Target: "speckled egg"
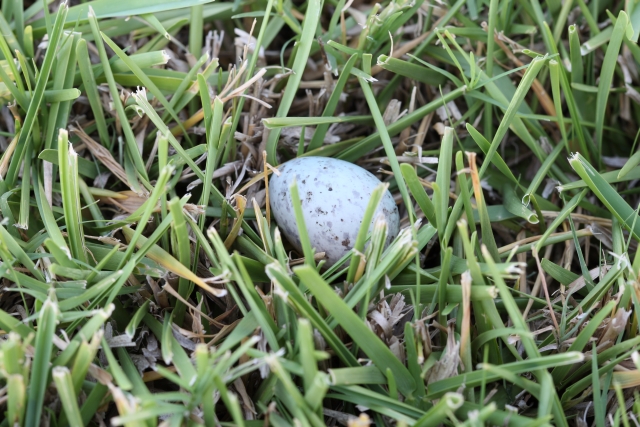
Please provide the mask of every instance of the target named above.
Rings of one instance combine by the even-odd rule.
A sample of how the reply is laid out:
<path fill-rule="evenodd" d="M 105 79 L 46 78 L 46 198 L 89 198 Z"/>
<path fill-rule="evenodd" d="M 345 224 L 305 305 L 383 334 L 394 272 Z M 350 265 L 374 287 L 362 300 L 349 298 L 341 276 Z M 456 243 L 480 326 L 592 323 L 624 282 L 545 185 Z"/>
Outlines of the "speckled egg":
<path fill-rule="evenodd" d="M 270 206 L 281 232 L 298 251 L 302 250 L 289 188 L 296 180 L 305 221 L 311 243 L 316 252 L 324 252 L 328 266 L 332 265 L 353 248 L 368 204 L 373 190 L 381 183 L 376 177 L 365 169 L 351 163 L 337 159 L 322 157 L 303 157 L 289 161 L 278 167 L 280 175 L 273 174 L 269 184 Z M 399 216 L 398 209 L 391 194 L 386 191 L 373 217 L 374 221 L 382 212 L 387 222 L 388 230 L 387 245 L 399 233 Z"/>

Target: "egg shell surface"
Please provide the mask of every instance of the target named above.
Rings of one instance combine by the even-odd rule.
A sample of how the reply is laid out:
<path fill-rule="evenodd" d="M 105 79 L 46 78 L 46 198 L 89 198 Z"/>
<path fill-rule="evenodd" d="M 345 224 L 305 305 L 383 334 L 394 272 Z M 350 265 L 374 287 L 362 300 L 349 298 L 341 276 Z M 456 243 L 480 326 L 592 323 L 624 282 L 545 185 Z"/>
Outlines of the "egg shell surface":
<path fill-rule="evenodd" d="M 304 218 L 311 244 L 316 252 L 324 252 L 327 262 L 327 266 L 331 266 L 353 248 L 367 207 L 373 190 L 381 183 L 374 175 L 362 168 L 346 161 L 325 157 L 304 157 L 291 160 L 278 167 L 280 175 L 273 174 L 269 183 L 269 193 L 271 210 L 282 233 L 298 251 L 302 252 L 301 244 L 291 197 L 290 187 L 295 180 L 297 184 Z M 388 232 L 387 245 L 396 237 L 399 231 L 399 216 L 398 209 L 390 192 L 386 191 L 373 217 L 372 224 L 382 214 L 387 223 Z"/>

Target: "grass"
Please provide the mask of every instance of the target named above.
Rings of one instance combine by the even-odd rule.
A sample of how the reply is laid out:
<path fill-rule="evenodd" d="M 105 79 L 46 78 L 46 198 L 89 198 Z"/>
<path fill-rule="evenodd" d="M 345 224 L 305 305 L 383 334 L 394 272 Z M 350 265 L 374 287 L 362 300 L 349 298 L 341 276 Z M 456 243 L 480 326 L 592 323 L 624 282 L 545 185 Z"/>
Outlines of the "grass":
<path fill-rule="evenodd" d="M 168 426 L 481 425 L 632 426 L 640 419 L 640 255 L 638 121 L 640 5 L 639 1 L 529 0 L 392 0 L 377 4 L 341 0 L 321 1 L 98 0 L 69 2 L 5 0 L 0 3 L 0 415 L 0 426 Z M 372 194 L 352 252 L 328 267 L 307 233 L 297 185 L 290 189 L 303 251 L 297 252 L 282 236 L 269 207 L 268 179 L 284 161 L 303 156 L 333 157 L 359 164 L 384 181 Z M 398 204 L 403 230 L 386 248 L 387 224 L 370 221 L 387 188 Z"/>

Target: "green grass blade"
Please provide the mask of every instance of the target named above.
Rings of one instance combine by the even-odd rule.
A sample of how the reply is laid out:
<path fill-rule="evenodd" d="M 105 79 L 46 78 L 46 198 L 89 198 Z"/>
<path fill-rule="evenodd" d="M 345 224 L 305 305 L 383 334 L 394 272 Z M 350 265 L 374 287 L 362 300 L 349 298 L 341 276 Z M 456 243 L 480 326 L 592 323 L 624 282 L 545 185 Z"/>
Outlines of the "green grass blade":
<path fill-rule="evenodd" d="M 397 383 L 399 391 L 406 396 L 410 395 L 415 389 L 416 385 L 411 375 L 407 370 L 375 334 L 362 323 L 354 312 L 350 310 L 313 268 L 308 265 L 294 268 L 295 273 L 301 278 L 309 289 L 318 300 L 334 317 L 342 327 L 377 366 L 391 369 Z"/>
<path fill-rule="evenodd" d="M 35 339 L 35 354 L 32 365 L 27 398 L 27 408 L 25 426 L 39 426 L 44 405 L 44 399 L 50 373 L 50 359 L 53 348 L 53 339 L 55 332 L 59 310 L 56 301 L 52 299 L 52 292 L 49 298 L 44 302 L 38 317 L 38 328 Z"/>
<path fill-rule="evenodd" d="M 86 262 L 86 257 L 84 243 L 84 235 L 80 218 L 81 218 L 80 195 L 78 181 L 78 166 L 77 155 L 68 140 L 68 135 L 67 131 L 60 129 L 58 138 L 60 174 L 60 181 L 62 193 L 66 227 L 69 238 L 69 244 L 72 257 L 82 262 Z"/>
<path fill-rule="evenodd" d="M 638 221 L 638 216 L 636 212 L 622 197 L 614 188 L 605 181 L 602 177 L 586 160 L 583 156 L 578 153 L 568 160 L 572 167 L 581 178 L 583 179 L 598 198 L 615 217 L 633 234 L 636 239 L 640 239 L 640 221 Z"/>
<path fill-rule="evenodd" d="M 285 117 L 288 113 L 300 84 L 315 35 L 319 20 L 321 0 L 310 0 L 307 9 L 303 26 L 302 33 L 296 47 L 297 50 L 292 68 L 292 75 L 288 77 L 287 85 L 280 101 L 276 117 Z M 280 130 L 274 130 L 269 133 L 266 147 L 267 155 L 267 161 L 273 165 L 279 164 L 276 158 L 276 151 L 280 134 Z"/>
<path fill-rule="evenodd" d="M 617 58 L 624 38 L 633 34 L 633 28 L 629 26 L 628 15 L 622 10 L 617 19 L 611 38 L 607 47 L 599 80 L 596 107 L 596 123 L 595 138 L 598 158 L 602 155 L 603 139 L 603 132 L 606 109 L 613 77 L 617 63 L 616 58 Z"/>

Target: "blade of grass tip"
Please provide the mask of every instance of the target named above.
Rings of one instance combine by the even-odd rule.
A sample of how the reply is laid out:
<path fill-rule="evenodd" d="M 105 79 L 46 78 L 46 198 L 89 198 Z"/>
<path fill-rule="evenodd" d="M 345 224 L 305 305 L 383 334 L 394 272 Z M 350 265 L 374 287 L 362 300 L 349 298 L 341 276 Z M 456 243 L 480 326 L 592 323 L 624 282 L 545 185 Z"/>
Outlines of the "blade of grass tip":
<path fill-rule="evenodd" d="M 31 375 L 29 383 L 26 418 L 25 425 L 30 426 L 35 426 L 40 424 L 42 412 L 44 405 L 44 399 L 49 375 L 50 363 L 53 347 L 53 338 L 59 314 L 59 310 L 55 298 L 53 289 L 52 288 L 47 299 L 43 304 L 38 317 L 38 327 L 35 339 L 35 351 L 31 371 Z"/>
<path fill-rule="evenodd" d="M 289 77 L 283 94 L 282 95 L 276 117 L 285 117 L 288 113 L 299 87 L 307 62 L 315 36 L 320 14 L 321 4 L 321 0 L 309 0 L 300 38 L 296 45 L 297 50 L 292 67 L 292 73 Z M 278 164 L 276 156 L 276 152 L 280 134 L 280 129 L 269 131 L 266 147 L 268 163 L 274 165 Z M 254 51 L 258 53 L 258 48 Z"/>
<path fill-rule="evenodd" d="M 640 221 L 636 212 L 612 186 L 606 182 L 593 166 L 588 163 L 581 154 L 578 153 L 568 160 L 574 170 L 585 182 L 598 198 L 615 217 L 633 234 L 636 239 L 640 240 Z"/>
<path fill-rule="evenodd" d="M 81 223 L 81 216 L 80 195 L 78 181 L 78 168 L 77 155 L 68 139 L 68 132 L 61 128 L 59 132 L 58 143 L 59 165 L 61 193 L 63 201 L 63 206 L 66 228 L 68 234 L 71 256 L 75 259 L 85 263 L 87 262 L 84 244 L 84 235 Z"/>
<path fill-rule="evenodd" d="M 151 51 L 140 51 L 143 49 L 139 49 L 137 53 L 131 55 L 129 59 L 137 64 L 141 68 L 146 69 L 153 68 L 158 65 L 166 65 L 169 59 L 165 52 L 161 50 Z M 126 63 L 119 58 L 114 57 L 110 60 L 111 72 L 120 74 L 131 73 Z M 103 71 L 103 67 L 101 63 L 92 65 L 92 70 L 95 77 L 98 78 L 102 77 Z M 77 73 L 74 79 L 75 87 L 81 83 L 81 74 Z"/>
<path fill-rule="evenodd" d="M 189 266 L 191 261 L 191 248 L 187 226 L 180 199 L 176 197 L 169 202 L 169 209 L 173 218 L 173 241 L 177 243 L 174 249 L 178 262 L 185 266 Z M 175 322 L 178 326 L 182 326 L 186 310 L 186 306 L 182 301 L 178 299 L 175 304 L 172 314 L 174 316 Z M 188 300 L 190 294 L 193 289 L 193 285 L 187 279 L 180 277 L 178 284 L 178 293 L 184 300 Z"/>
<path fill-rule="evenodd" d="M 364 248 L 367 238 L 376 210 L 388 188 L 388 184 L 383 183 L 379 185 L 373 190 L 361 223 L 353 250 L 353 254 L 347 276 L 347 283 L 354 283 L 361 278 L 356 276 L 361 264 L 366 261 L 361 254 L 364 252 Z"/>
<path fill-rule="evenodd" d="M 150 304 L 151 300 L 146 300 L 138 309 L 127 325 L 125 329 L 125 333 L 129 338 L 133 339 L 135 336 L 135 332 L 138 327 L 144 316 L 148 312 L 148 308 Z"/>
<path fill-rule="evenodd" d="M 460 56 L 466 60 L 466 55 L 462 52 L 460 46 L 453 40 L 449 31 L 447 30 L 441 30 L 436 30 L 436 34 L 440 42 L 449 56 L 449 57 L 457 69 L 461 71 L 461 76 L 464 82 L 469 88 L 473 89 L 474 87 L 469 80 L 464 72 L 458 57 L 459 56 L 455 55 L 449 45 L 445 39 L 445 36 L 456 47 L 461 54 Z M 470 65 L 467 60 L 465 65 Z"/>
<path fill-rule="evenodd" d="M 628 16 L 624 11 L 620 11 L 618 18 L 605 53 L 599 79 L 596 104 L 595 131 L 595 139 L 597 147 L 596 157 L 601 163 L 604 123 L 609 95 L 611 91 L 611 86 L 615 69 L 617 65 L 617 59 L 624 37 L 630 38 L 633 33 L 633 29 L 629 24 Z"/>
<path fill-rule="evenodd" d="M 528 92 L 536 77 L 544 65 L 547 59 L 546 57 L 539 57 L 533 59 L 526 71 L 512 99 L 496 132 L 479 173 L 479 177 L 482 177 L 491 163 L 492 159 L 514 118 L 525 96 Z"/>
<path fill-rule="evenodd" d="M 439 425 L 444 421 L 445 421 L 450 413 L 455 411 L 463 405 L 464 401 L 464 397 L 458 393 L 446 393 L 438 402 L 421 417 L 417 420 L 414 426 L 419 427 L 435 427 Z"/>
<path fill-rule="evenodd" d="M 161 35 L 168 39 L 172 39 L 170 35 L 155 15 L 151 13 L 144 13 L 139 16 L 146 21 L 153 28 Z"/>
<path fill-rule="evenodd" d="M 208 139 L 212 137 L 208 134 L 212 131 L 218 131 L 218 129 L 213 129 L 211 125 L 213 114 L 212 103 L 209 91 L 209 86 L 204 76 L 200 72 L 196 77 L 198 84 L 198 90 L 200 95 L 202 107 L 202 114 L 204 122 L 204 126 L 207 138 Z"/>
<path fill-rule="evenodd" d="M 574 25 L 570 25 L 568 28 L 570 57 L 571 71 L 571 82 L 580 84 L 584 83 L 584 65 L 580 49 L 580 39 L 578 26 Z"/>
<path fill-rule="evenodd" d="M 58 10 L 52 32 L 50 32 L 49 43 L 38 76 L 31 100 L 29 104 L 22 128 L 26 130 L 21 133 L 5 179 L 9 188 L 13 187 L 17 178 L 21 166 L 25 151 L 26 145 L 29 141 L 36 122 L 36 115 L 40 108 L 44 95 L 44 91 L 55 60 L 55 56 L 68 10 L 68 6 L 64 3 Z"/>
<path fill-rule="evenodd" d="M 153 32 L 146 28 L 140 28 L 135 31 L 136 36 L 148 35 L 149 37 L 148 41 L 143 45 L 138 48 L 138 52 L 143 53 L 163 49 L 172 41 L 183 50 L 186 51 L 186 48 L 178 40 L 174 38 L 182 28 L 186 26 L 189 22 L 188 18 L 183 14 L 181 14 L 182 18 L 177 17 L 165 22 L 167 23 L 164 33 L 153 36 Z M 115 38 L 121 33 L 127 34 L 129 32 L 125 30 L 112 31 L 114 29 L 110 29 L 104 32 L 109 36 Z M 165 33 L 169 35 L 169 37 L 165 37 Z"/>
<path fill-rule="evenodd" d="M 52 369 L 52 376 L 56 386 L 68 424 L 72 427 L 79 427 L 84 426 L 75 394 L 70 372 L 67 367 L 58 366 Z"/>
<path fill-rule="evenodd" d="M 536 224 L 540 221 L 536 213 L 531 211 L 525 207 L 521 199 L 517 196 L 515 190 L 510 184 L 506 183 L 503 186 L 503 203 L 505 207 L 510 213 L 526 220 L 532 224 Z"/>
<path fill-rule="evenodd" d="M 351 337 L 358 346 L 362 349 L 378 368 L 390 368 L 394 375 L 399 391 L 405 396 L 409 396 L 415 389 L 416 385 L 409 371 L 389 349 L 360 319 L 319 275 L 312 266 L 307 265 L 294 268 L 294 272 L 305 284 L 316 298 Z"/>
<path fill-rule="evenodd" d="M 162 331 L 161 344 L 161 349 L 163 360 L 166 365 L 171 365 L 172 360 L 173 356 L 172 345 L 172 326 L 173 312 L 169 313 L 168 311 L 165 311 Z"/>
<path fill-rule="evenodd" d="M 625 178 L 619 179 L 617 177 L 620 171 L 618 170 L 614 170 L 609 172 L 605 172 L 601 174 L 602 178 L 606 180 L 606 182 L 612 184 L 620 182 L 626 182 L 634 180 L 640 178 L 640 168 L 637 168 L 628 173 Z M 564 184 L 556 187 L 560 193 L 581 189 L 587 186 L 583 180 L 579 180 Z"/>
<path fill-rule="evenodd" d="M 130 156 L 134 163 L 136 170 L 143 181 L 143 185 L 148 188 L 150 187 L 146 170 L 142 157 L 137 145 L 134 134 L 120 99 L 119 93 L 104 45 L 101 41 L 101 34 L 99 30 L 99 25 L 96 16 L 92 7 L 88 6 L 87 18 L 89 22 L 96 46 L 98 49 L 100 60 L 103 66 L 103 72 L 107 82 L 115 110 L 118 116 L 122 130 L 125 136 L 126 146 Z"/>

